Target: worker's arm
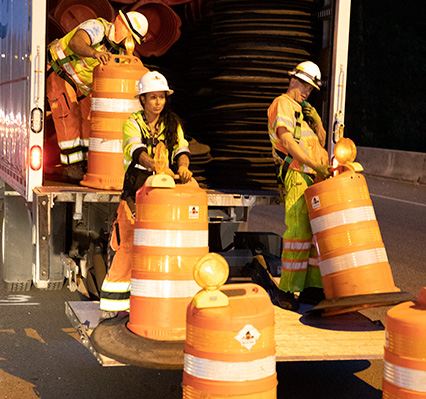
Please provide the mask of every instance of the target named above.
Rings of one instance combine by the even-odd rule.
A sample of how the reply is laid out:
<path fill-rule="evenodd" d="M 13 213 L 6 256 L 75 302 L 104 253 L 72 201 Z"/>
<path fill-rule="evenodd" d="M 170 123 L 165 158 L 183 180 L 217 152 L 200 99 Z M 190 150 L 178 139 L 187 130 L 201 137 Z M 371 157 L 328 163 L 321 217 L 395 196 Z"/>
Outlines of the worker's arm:
<path fill-rule="evenodd" d="M 140 155 L 139 156 L 139 164 L 146 168 L 149 171 L 156 172 L 155 161 L 146 151 L 142 151 Z M 175 174 L 170 168 L 166 168 L 164 172 L 168 175 L 174 178 L 176 177 Z"/>
<path fill-rule="evenodd" d="M 326 132 L 324 128 L 320 117 L 317 112 L 315 108 L 310 105 L 310 104 L 305 102 L 302 107 L 304 118 L 309 124 L 312 129 L 318 137 L 320 143 L 323 148 L 326 142 Z"/>
<path fill-rule="evenodd" d="M 82 57 L 90 57 L 95 59 L 99 61 L 100 63 L 105 64 L 110 60 L 111 54 L 107 52 L 100 52 L 91 47 L 91 40 L 89 35 L 84 29 L 78 29 L 74 35 L 71 39 L 68 46 L 74 53 Z"/>
<path fill-rule="evenodd" d="M 317 163 L 311 158 L 301 149 L 299 145 L 295 140 L 292 134 L 288 130 L 283 127 L 278 127 L 277 134 L 286 152 L 290 155 L 300 163 L 309 167 L 316 171 L 319 177 L 323 179 L 331 175 L 328 171 L 329 166 Z"/>
<path fill-rule="evenodd" d="M 178 158 L 177 162 L 178 168 L 178 173 L 183 184 L 187 183 L 191 178 L 193 174 L 189 169 L 190 160 L 189 159 L 188 155 L 184 154 L 181 154 Z"/>

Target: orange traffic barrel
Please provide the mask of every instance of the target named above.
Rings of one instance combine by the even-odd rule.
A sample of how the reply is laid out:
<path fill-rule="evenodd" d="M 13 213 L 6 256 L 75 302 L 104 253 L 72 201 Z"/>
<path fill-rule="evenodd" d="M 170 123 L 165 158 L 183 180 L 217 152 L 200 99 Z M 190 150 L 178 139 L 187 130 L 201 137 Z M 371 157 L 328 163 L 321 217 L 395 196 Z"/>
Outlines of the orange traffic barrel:
<path fill-rule="evenodd" d="M 161 187 L 149 187 L 149 181 L 136 193 L 136 215 L 134 233 L 134 260 L 132 270 L 129 322 L 127 326 L 134 333 L 154 340 L 173 341 L 184 340 L 186 327 L 185 319 L 187 307 L 195 293 L 200 289 L 194 280 L 193 269 L 198 260 L 208 253 L 208 226 L 207 193 L 198 186 L 194 178 L 186 185 L 177 185 L 173 188 Z"/>
<path fill-rule="evenodd" d="M 273 306 L 266 291 L 261 287 L 255 284 L 229 284 L 221 287 L 219 291 L 228 297 L 228 305 L 216 307 L 197 307 L 194 301 L 187 308 L 187 328 L 184 354 L 183 393 L 183 399 L 209 398 L 244 399 L 277 399 L 277 384 L 275 350 L 275 336 L 274 313 Z"/>
<path fill-rule="evenodd" d="M 386 319 L 386 338 L 384 358 L 383 399 L 426 399 L 426 287 L 423 287 L 417 300 L 403 303 L 392 308 L 387 312 Z"/>
<path fill-rule="evenodd" d="M 165 54 L 176 41 L 180 38 L 181 32 L 180 30 L 182 22 L 178 14 L 169 6 L 164 2 L 160 0 L 141 0 L 134 4 L 130 10 L 142 13 L 149 20 L 149 28 L 146 37 L 146 42 L 140 44 L 136 44 L 136 49 L 137 53 L 144 57 L 156 56 L 157 57 Z"/>
<path fill-rule="evenodd" d="M 81 0 L 61 0 L 55 8 L 54 11 L 54 17 L 62 26 L 66 32 L 70 32 L 81 23 L 89 19 L 95 19 L 101 17 L 108 21 L 112 21 L 115 15 L 114 9 L 108 0 L 93 0 L 89 1 Z"/>
<path fill-rule="evenodd" d="M 305 195 L 314 239 L 318 252 L 319 266 L 326 299 L 363 295 L 401 292 L 395 285 L 385 249 L 365 179 L 361 174 L 349 170 L 327 180 L 314 184 L 305 191 Z"/>
<path fill-rule="evenodd" d="M 122 129 L 124 123 L 131 113 L 140 110 L 139 100 L 134 98 L 138 91 L 138 83 L 140 79 L 148 70 L 137 57 L 120 55 L 116 55 L 107 65 L 99 65 L 94 69 L 91 111 L 91 131 L 89 139 L 88 169 L 80 184 L 84 186 L 102 189 L 121 190 L 124 182 L 124 157 L 122 147 L 123 134 Z"/>

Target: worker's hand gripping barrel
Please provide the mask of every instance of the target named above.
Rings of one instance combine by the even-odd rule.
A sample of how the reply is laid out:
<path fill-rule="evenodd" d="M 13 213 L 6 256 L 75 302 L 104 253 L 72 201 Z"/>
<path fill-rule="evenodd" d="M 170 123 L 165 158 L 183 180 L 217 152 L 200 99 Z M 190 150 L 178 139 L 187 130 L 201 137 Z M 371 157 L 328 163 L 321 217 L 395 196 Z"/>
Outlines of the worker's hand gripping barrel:
<path fill-rule="evenodd" d="M 183 399 L 209 398 L 246 399 L 277 399 L 277 385 L 275 351 L 274 309 L 267 293 L 262 287 L 254 284 L 226 284 L 219 289 L 210 291 L 206 288 L 198 293 L 187 309 L 187 327 L 184 358 Z M 210 254 L 198 263 L 194 272 L 197 283 L 208 275 L 214 278 L 217 273 L 222 274 L 214 263 L 220 255 Z M 200 271 L 199 265 L 205 263 L 200 267 L 205 269 Z M 226 281 L 227 274 L 222 282 Z"/>
<path fill-rule="evenodd" d="M 107 65 L 100 64 L 94 69 L 91 112 L 91 131 L 89 141 L 88 170 L 80 184 L 89 187 L 111 190 L 121 190 L 124 182 L 123 151 L 123 124 L 132 112 L 137 112 L 140 108 L 139 100 L 134 98 L 138 93 L 138 83 L 140 79 L 148 70 L 137 57 L 121 55 L 115 55 Z"/>
<path fill-rule="evenodd" d="M 426 286 L 421 291 L 417 301 L 413 302 L 411 301 L 400 304 L 392 308 L 387 312 L 386 321 L 386 339 L 384 359 L 383 399 L 426 399 Z"/>
<path fill-rule="evenodd" d="M 348 170 L 332 178 L 313 185 L 306 190 L 305 194 L 314 240 L 318 250 L 320 268 L 325 295 L 327 299 L 339 297 L 378 293 L 399 292 L 399 289 L 395 287 L 389 263 L 365 179 L 361 174 Z"/>
<path fill-rule="evenodd" d="M 201 189 L 193 178 L 189 184 L 177 185 L 173 188 L 149 186 L 149 180 L 136 194 L 136 217 L 134 233 L 134 259 L 132 271 L 130 309 L 128 328 L 135 333 L 146 338 L 167 341 L 184 340 L 186 327 L 185 319 L 187 306 L 199 288 L 193 278 L 193 269 L 198 260 L 208 253 L 208 226 L 207 193 Z M 159 178 L 169 176 L 155 175 Z"/>

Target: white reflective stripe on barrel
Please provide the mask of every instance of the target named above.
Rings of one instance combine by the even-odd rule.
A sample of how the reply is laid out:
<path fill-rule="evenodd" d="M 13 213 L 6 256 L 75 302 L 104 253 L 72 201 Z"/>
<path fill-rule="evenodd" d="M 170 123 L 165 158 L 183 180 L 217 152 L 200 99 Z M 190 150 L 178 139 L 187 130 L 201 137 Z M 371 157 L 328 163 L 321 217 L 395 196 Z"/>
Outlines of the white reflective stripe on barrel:
<path fill-rule="evenodd" d="M 321 277 L 329 274 L 346 270 L 357 267 L 379 263 L 388 262 L 387 254 L 384 248 L 375 248 L 373 249 L 365 250 L 339 256 L 324 260 L 319 263 L 320 267 Z"/>
<path fill-rule="evenodd" d="M 334 212 L 315 218 L 310 221 L 313 233 L 316 234 L 322 231 L 340 226 L 358 222 L 362 222 L 367 221 L 376 220 L 374 209 L 372 206 L 366 206 L 364 207 L 360 207 L 347 209 L 340 211 Z"/>
<path fill-rule="evenodd" d="M 89 151 L 103 152 L 112 153 L 121 153 L 123 152 L 122 147 L 122 140 L 120 139 L 114 139 L 98 138 L 90 137 L 89 140 Z"/>
<path fill-rule="evenodd" d="M 188 248 L 200 248 L 208 246 L 208 230 L 165 230 L 143 229 L 134 229 L 134 245 L 140 246 L 159 247 Z"/>
<path fill-rule="evenodd" d="M 193 280 L 148 280 L 131 278 L 131 295 L 142 297 L 159 298 L 191 298 L 202 288 Z"/>
<path fill-rule="evenodd" d="M 199 358 L 189 354 L 184 354 L 184 371 L 192 376 L 203 379 L 219 381 L 234 382 L 252 381 L 273 376 L 276 371 L 276 360 L 275 356 L 269 356 L 265 358 L 244 362 L 232 362 L 216 361 L 208 359 Z"/>
<path fill-rule="evenodd" d="M 139 111 L 140 107 L 139 100 L 135 99 L 124 99 L 108 98 L 92 97 L 91 106 L 92 111 L 104 112 L 119 113 L 130 113 Z"/>
<path fill-rule="evenodd" d="M 389 382 L 401 388 L 407 389 L 413 391 L 426 393 L 426 371 L 418 370 L 411 369 L 396 365 L 389 362 L 385 360 L 384 365 L 384 379 Z"/>

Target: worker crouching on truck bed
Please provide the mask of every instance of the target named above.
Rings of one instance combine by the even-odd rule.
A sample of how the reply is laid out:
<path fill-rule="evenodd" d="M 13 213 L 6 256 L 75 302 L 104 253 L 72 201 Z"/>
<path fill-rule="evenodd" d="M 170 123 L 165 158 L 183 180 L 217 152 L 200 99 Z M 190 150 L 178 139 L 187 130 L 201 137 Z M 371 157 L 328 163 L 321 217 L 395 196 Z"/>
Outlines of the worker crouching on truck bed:
<path fill-rule="evenodd" d="M 47 55 L 48 59 L 46 89 L 47 97 L 51 110 L 59 147 L 64 180 L 76 184 L 84 178 L 89 143 L 91 98 L 94 68 L 101 63 L 106 64 L 110 59 L 112 54 L 124 54 L 125 40 L 135 40 L 139 44 L 143 41 L 148 29 L 148 22 L 144 15 L 133 11 L 125 14 L 120 11 L 114 22 L 111 23 L 101 18 L 87 20 L 63 37 L 55 40 L 49 44 Z"/>
<path fill-rule="evenodd" d="M 135 219 L 135 202 L 136 192 L 155 171 L 154 157 L 156 146 L 162 141 L 166 147 L 169 164 L 174 170 L 167 168 L 165 172 L 174 178 L 176 170 L 182 183 L 186 183 L 192 178 L 192 173 L 189 169 L 190 159 L 189 144 L 185 138 L 181 123 L 176 114 L 169 110 L 168 98 L 174 91 L 169 89 L 167 81 L 163 75 L 156 71 L 152 71 L 147 73 L 140 79 L 138 96 L 143 109 L 131 115 L 123 125 L 123 145 L 125 174 L 123 191 L 116 218 L 110 243 L 112 249 L 116 251 L 112 264 L 105 278 L 101 289 L 100 308 L 103 312 L 101 318 L 110 318 L 115 316 L 118 311 L 125 311 L 129 309 L 130 301 L 130 287 L 133 246 L 133 234 Z"/>
<path fill-rule="evenodd" d="M 268 130 L 273 149 L 273 154 L 277 164 L 277 175 L 286 193 L 285 198 L 285 218 L 286 230 L 283 236 L 283 247 L 281 265 L 281 276 L 278 290 L 275 294 L 274 302 L 279 306 L 286 309 L 295 310 L 299 309 L 299 303 L 307 303 L 316 304 L 325 298 L 323 293 L 321 277 L 317 262 L 317 255 L 316 248 L 312 244 L 312 236 L 307 207 L 304 196 L 304 191 L 313 184 L 315 178 L 324 179 L 330 176 L 327 153 L 324 147 L 326 140 L 326 133 L 316 109 L 306 102 L 313 88 L 320 90 L 321 80 L 321 75 L 319 67 L 311 61 L 304 61 L 289 72 L 290 80 L 287 92 L 274 100 L 268 110 Z M 297 301 L 294 292 L 301 292 Z"/>

